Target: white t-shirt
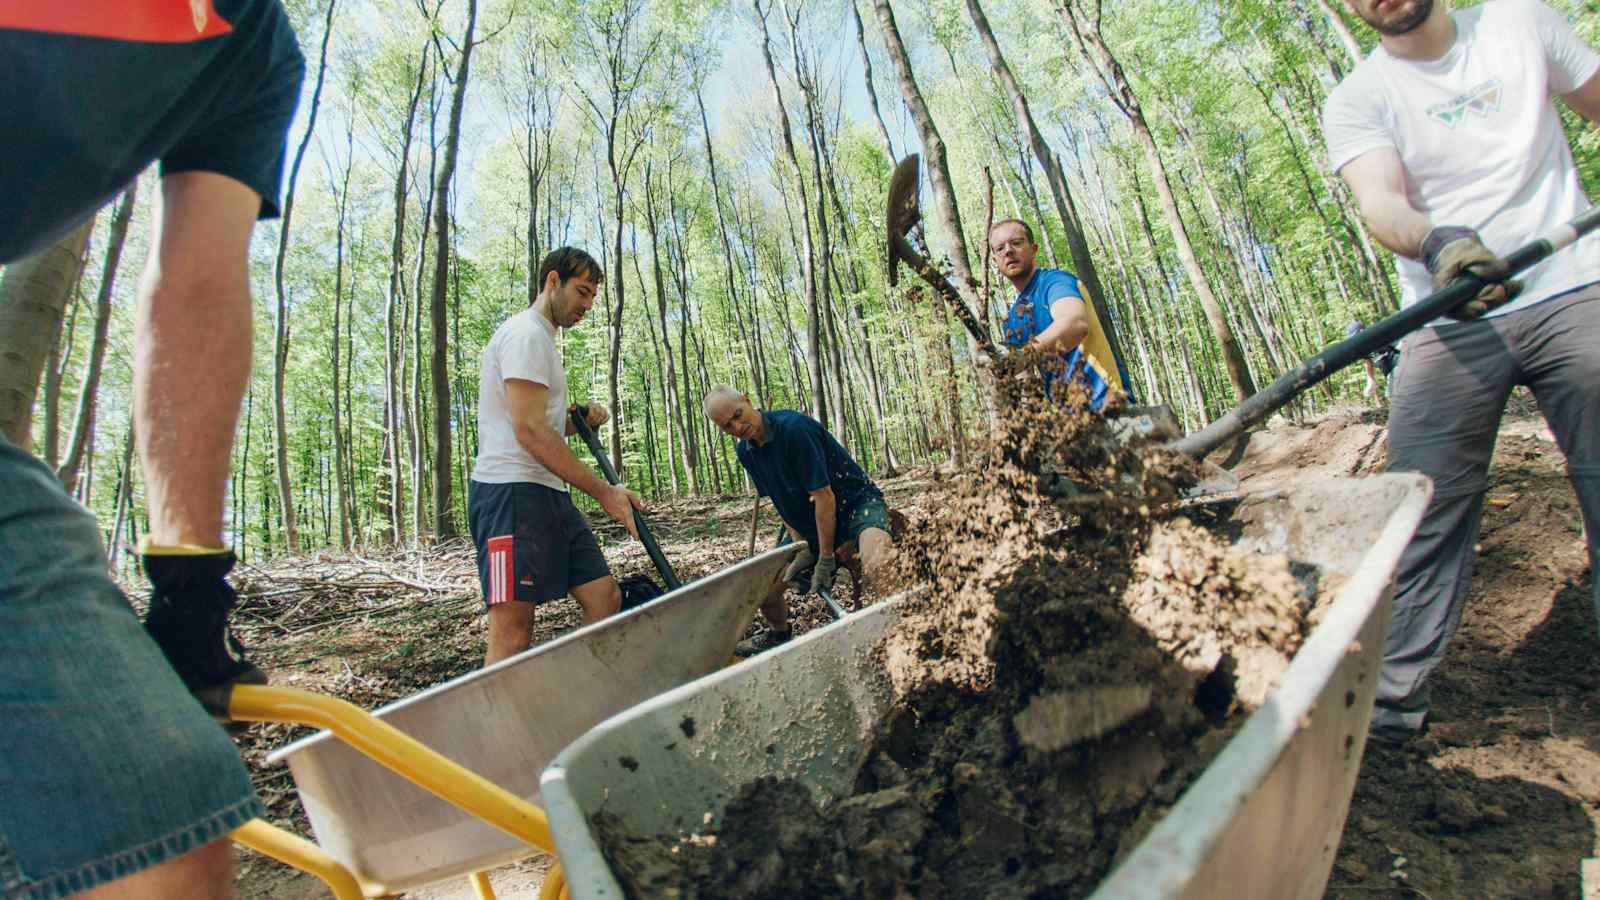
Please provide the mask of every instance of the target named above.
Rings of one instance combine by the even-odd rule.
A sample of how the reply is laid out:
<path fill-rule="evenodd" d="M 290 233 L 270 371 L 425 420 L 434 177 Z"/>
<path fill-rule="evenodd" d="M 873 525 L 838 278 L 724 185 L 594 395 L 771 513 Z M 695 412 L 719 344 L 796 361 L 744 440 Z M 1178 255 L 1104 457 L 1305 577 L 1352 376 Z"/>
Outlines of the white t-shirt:
<path fill-rule="evenodd" d="M 1489 249 L 1503 256 L 1588 209 L 1552 97 L 1576 90 L 1600 68 L 1600 56 L 1575 36 L 1566 18 L 1537 0 L 1496 0 L 1451 14 L 1458 33 L 1453 47 L 1438 61 L 1416 62 L 1395 58 L 1380 46 L 1331 93 L 1322 115 L 1330 163 L 1335 171 L 1369 151 L 1393 146 L 1404 164 L 1409 202 L 1435 225 L 1461 225 L 1477 229 Z M 1600 243 L 1592 239 L 1579 242 L 1521 274 L 1526 288 L 1516 300 L 1488 314 L 1494 317 L 1520 309 L 1600 279 Z M 1431 279 L 1421 262 L 1396 256 L 1404 307 L 1431 293 Z"/>
<path fill-rule="evenodd" d="M 518 442 L 507 405 L 506 379 L 521 379 L 546 386 L 545 422 L 559 435 L 564 435 L 567 418 L 568 386 L 557 344 L 555 325 L 530 307 L 509 318 L 497 329 L 484 350 L 480 371 L 479 408 L 479 451 L 471 478 L 482 483 L 534 483 L 565 491 L 568 485 L 533 458 Z"/>

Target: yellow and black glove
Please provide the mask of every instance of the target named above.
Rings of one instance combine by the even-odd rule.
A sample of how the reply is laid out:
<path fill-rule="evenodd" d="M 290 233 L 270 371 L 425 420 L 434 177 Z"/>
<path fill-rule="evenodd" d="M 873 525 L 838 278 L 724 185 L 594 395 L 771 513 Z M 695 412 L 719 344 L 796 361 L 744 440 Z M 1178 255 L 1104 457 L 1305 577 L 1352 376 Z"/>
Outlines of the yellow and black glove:
<path fill-rule="evenodd" d="M 161 648 L 169 663 L 193 693 L 232 684 L 266 684 L 264 673 L 245 657 L 245 648 L 229 629 L 228 617 L 238 598 L 226 577 L 237 560 L 231 550 L 190 545 L 169 546 L 155 545 L 147 540 L 140 545 L 143 568 L 153 588 L 144 624 L 148 634 Z"/>

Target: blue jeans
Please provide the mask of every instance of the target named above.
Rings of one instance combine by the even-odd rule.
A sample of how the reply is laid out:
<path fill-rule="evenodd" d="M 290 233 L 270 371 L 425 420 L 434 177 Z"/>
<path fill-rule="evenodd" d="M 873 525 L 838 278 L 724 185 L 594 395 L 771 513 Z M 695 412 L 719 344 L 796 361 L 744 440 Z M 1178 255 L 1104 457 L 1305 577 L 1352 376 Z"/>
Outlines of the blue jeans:
<path fill-rule="evenodd" d="M 109 576 L 94 517 L 65 493 L 53 473 L 37 459 L 0 438 L 0 898 L 42 900 L 80 892 L 183 855 L 227 834 L 263 812 L 232 742 L 185 688 Z"/>

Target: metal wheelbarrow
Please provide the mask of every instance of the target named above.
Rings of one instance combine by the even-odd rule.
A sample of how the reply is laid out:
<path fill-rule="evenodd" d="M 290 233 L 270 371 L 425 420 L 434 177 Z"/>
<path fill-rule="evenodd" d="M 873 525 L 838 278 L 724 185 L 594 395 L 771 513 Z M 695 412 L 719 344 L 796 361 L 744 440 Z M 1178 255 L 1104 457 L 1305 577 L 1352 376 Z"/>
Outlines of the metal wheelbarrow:
<path fill-rule="evenodd" d="M 549 825 L 539 807 L 539 772 L 559 750 L 601 720 L 726 664 L 763 598 L 778 581 L 796 547 L 773 550 L 668 593 L 658 599 L 380 709 L 370 716 L 344 701 L 289 688 L 239 687 L 211 704 L 235 720 L 294 722 L 332 729 L 273 752 L 268 762 L 287 762 L 319 843 L 314 844 L 257 820 L 234 832 L 234 840 L 323 878 L 339 899 L 389 894 L 459 875 L 471 875 L 478 897 L 493 897 L 485 870 L 545 850 L 553 852 Z M 540 896 L 558 897 L 563 879 L 553 869 Z"/>
<path fill-rule="evenodd" d="M 1424 510 L 1432 489 L 1421 475 L 1386 475 L 1363 479 L 1304 479 L 1285 491 L 1246 497 L 1235 513 L 1240 545 L 1261 552 L 1281 552 L 1315 569 L 1336 594 L 1323 619 L 1308 636 L 1279 684 L 1163 820 L 1099 887 L 1095 898 L 1320 898 L 1330 872 L 1365 745 L 1389 608 L 1390 577 Z M 543 793 L 571 897 L 587 900 L 624 896 L 590 828 L 590 816 L 603 808 L 638 835 L 714 828 L 741 785 L 761 776 L 799 777 L 824 806 L 848 795 L 876 723 L 890 707 L 889 685 L 871 650 L 898 617 L 899 602 L 891 600 L 809 634 L 789 645 L 664 694 L 598 726 L 560 753 L 543 775 Z M 694 720 L 695 740 L 684 740 L 686 720 Z"/>

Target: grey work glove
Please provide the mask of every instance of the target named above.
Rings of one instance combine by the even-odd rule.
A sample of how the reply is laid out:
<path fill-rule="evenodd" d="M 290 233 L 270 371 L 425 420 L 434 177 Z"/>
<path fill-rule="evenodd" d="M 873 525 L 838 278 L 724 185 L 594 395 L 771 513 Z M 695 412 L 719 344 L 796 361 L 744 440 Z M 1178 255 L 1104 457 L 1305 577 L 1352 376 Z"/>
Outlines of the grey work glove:
<path fill-rule="evenodd" d="M 797 590 L 802 590 L 805 585 L 804 579 L 807 571 L 816 563 L 816 558 L 808 546 L 802 547 L 800 551 L 786 568 L 783 575 L 784 582 L 791 584 Z"/>
<path fill-rule="evenodd" d="M 1434 292 L 1443 289 L 1460 276 L 1469 273 L 1489 283 L 1474 297 L 1445 314 L 1449 317 L 1461 321 L 1470 321 L 1507 302 L 1519 294 L 1523 286 L 1520 281 L 1508 280 L 1509 269 L 1505 261 L 1488 249 L 1475 229 L 1459 226 L 1438 226 L 1429 231 L 1422 244 L 1422 261 L 1432 277 L 1432 285 Z"/>
<path fill-rule="evenodd" d="M 836 576 L 838 565 L 836 555 L 827 554 L 819 557 L 816 562 L 812 575 L 810 587 L 811 592 L 816 593 L 831 589 Z"/>

